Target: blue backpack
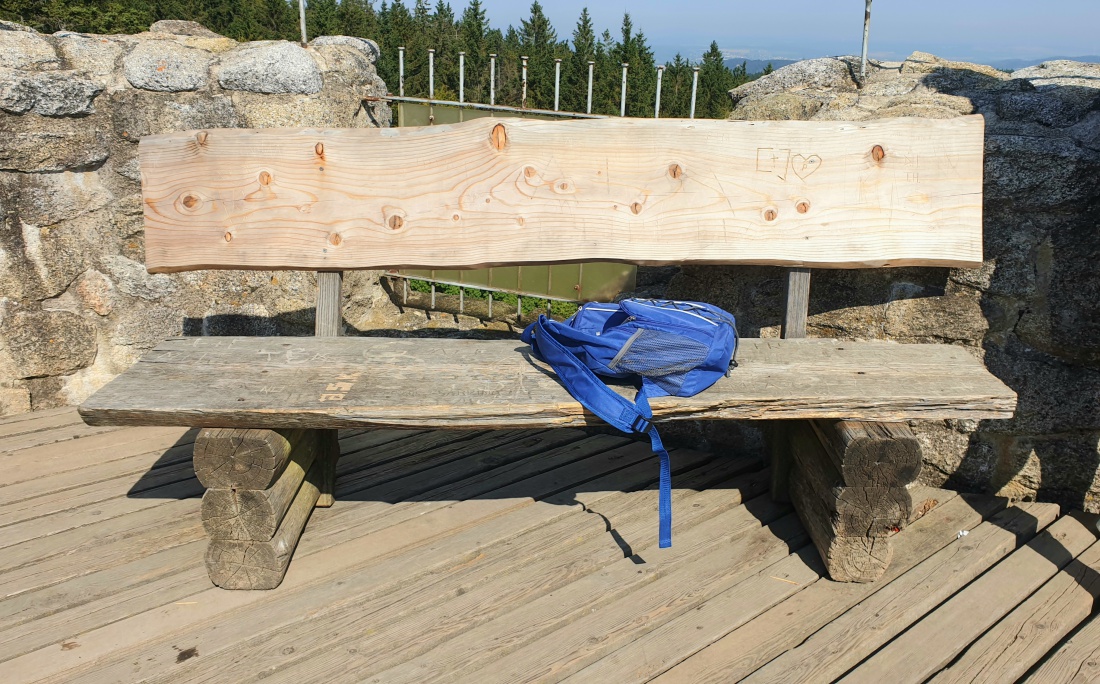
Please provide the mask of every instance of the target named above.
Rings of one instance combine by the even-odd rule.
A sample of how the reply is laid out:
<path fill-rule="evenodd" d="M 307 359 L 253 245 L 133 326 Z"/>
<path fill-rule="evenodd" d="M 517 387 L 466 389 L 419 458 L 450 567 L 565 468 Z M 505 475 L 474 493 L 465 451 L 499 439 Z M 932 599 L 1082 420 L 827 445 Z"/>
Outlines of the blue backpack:
<path fill-rule="evenodd" d="M 716 307 L 699 302 L 641 299 L 626 299 L 616 304 L 594 303 L 583 305 L 572 317 L 560 323 L 541 316 L 524 330 L 522 340 L 530 345 L 534 355 L 550 365 L 571 395 L 592 413 L 622 432 L 647 434 L 660 461 L 659 505 L 659 548 L 671 547 L 671 463 L 652 420 L 649 398 L 665 396 L 690 397 L 708 388 L 735 365 L 733 358 L 737 340 L 734 316 Z M 597 375 L 634 381 L 639 387 L 634 403 L 612 390 Z"/>

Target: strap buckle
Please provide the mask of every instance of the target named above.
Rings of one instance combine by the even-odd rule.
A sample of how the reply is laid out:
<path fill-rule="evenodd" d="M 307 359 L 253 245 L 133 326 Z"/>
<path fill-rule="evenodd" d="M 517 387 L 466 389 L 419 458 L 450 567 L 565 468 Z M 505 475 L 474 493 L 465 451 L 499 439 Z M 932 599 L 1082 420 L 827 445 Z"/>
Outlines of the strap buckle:
<path fill-rule="evenodd" d="M 648 433 L 651 427 L 651 422 L 643 417 L 639 415 L 634 420 L 631 425 L 631 429 L 640 433 Z"/>

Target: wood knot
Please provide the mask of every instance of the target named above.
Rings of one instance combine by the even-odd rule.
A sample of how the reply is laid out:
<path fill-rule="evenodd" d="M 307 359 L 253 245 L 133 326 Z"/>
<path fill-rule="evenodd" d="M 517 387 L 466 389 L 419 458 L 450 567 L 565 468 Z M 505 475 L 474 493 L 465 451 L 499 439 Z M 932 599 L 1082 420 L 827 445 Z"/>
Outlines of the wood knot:
<path fill-rule="evenodd" d="M 674 163 L 669 166 L 668 172 L 670 176 L 674 179 L 679 179 L 682 175 L 682 167 L 678 163 Z"/>
<path fill-rule="evenodd" d="M 507 133 L 504 125 L 499 123 L 491 129 L 491 143 L 494 148 L 499 151 L 503 150 L 507 144 Z"/>
<path fill-rule="evenodd" d="M 537 173 L 536 169 L 532 166 L 526 166 L 523 172 L 526 178 L 530 178 L 534 177 Z"/>
<path fill-rule="evenodd" d="M 635 215 L 640 214 L 643 206 L 641 202 L 634 202 L 631 206 L 631 210 Z"/>
<path fill-rule="evenodd" d="M 319 142 L 315 146 L 315 151 L 316 155 L 323 158 L 324 156 L 324 148 L 323 143 Z"/>
<path fill-rule="evenodd" d="M 808 200 L 799 200 L 796 204 L 796 211 L 801 214 L 804 214 L 808 212 L 810 208 L 810 204 Z"/>
<path fill-rule="evenodd" d="M 389 218 L 388 223 L 389 227 L 393 230 L 398 230 L 402 228 L 404 224 L 404 218 L 399 215 L 394 215 Z"/>
<path fill-rule="evenodd" d="M 875 162 L 879 162 L 883 160 L 885 156 L 885 151 L 881 145 L 875 145 L 871 151 L 871 155 Z"/>
<path fill-rule="evenodd" d="M 767 221 L 773 221 L 777 218 L 778 214 L 777 210 L 773 207 L 769 207 L 764 210 L 763 214 L 763 218 Z"/>
<path fill-rule="evenodd" d="M 331 233 L 328 239 L 329 243 L 335 246 L 339 246 L 342 242 L 342 236 L 338 233 Z"/>
<path fill-rule="evenodd" d="M 270 184 L 272 180 L 272 177 L 270 173 L 266 171 L 261 171 L 258 178 L 260 184 L 266 186 Z"/>
<path fill-rule="evenodd" d="M 185 194 L 181 199 L 183 206 L 188 209 L 194 209 L 200 204 L 201 200 L 196 196 L 192 194 Z"/>
<path fill-rule="evenodd" d="M 460 220 L 460 215 L 456 213 L 452 215 L 452 221 L 456 222 Z"/>
<path fill-rule="evenodd" d="M 232 241 L 233 237 L 231 232 L 228 231 L 224 233 L 224 239 L 227 243 Z"/>
<path fill-rule="evenodd" d="M 200 146 L 205 145 L 208 137 L 208 131 L 198 131 L 195 135 L 196 140 Z"/>

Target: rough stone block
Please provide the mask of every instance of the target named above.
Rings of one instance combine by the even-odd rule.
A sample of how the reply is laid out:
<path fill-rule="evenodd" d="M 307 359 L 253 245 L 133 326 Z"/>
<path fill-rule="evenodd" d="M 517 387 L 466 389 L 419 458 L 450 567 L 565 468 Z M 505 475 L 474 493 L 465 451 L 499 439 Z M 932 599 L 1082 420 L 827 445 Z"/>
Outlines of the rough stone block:
<path fill-rule="evenodd" d="M 0 147 L 0 170 L 9 170 L 29 172 L 58 171 L 94 167 L 106 160 L 109 154 L 108 138 L 105 117 L 94 115 L 77 119 L 44 117 L 34 114 L 25 114 L 20 116 L 0 115 L 0 137 L 5 141 Z"/>
<path fill-rule="evenodd" d="M 191 91 L 204 87 L 207 82 L 209 68 L 214 57 L 208 52 L 188 47 L 171 40 L 140 42 L 123 60 L 124 74 L 133 87 L 151 91 L 168 92 Z"/>
<path fill-rule="evenodd" d="M 124 90 L 111 94 L 112 122 L 115 133 L 121 139 L 136 143 L 144 136 L 167 132 L 208 128 L 233 128 L 240 124 L 231 99 L 227 97 L 192 92 L 171 94 L 139 90 Z"/>
<path fill-rule="evenodd" d="M 54 35 L 57 42 L 58 51 L 70 69 L 82 73 L 87 77 L 103 85 L 112 84 L 116 79 L 115 72 L 118 59 L 122 53 L 122 45 L 105 37 L 74 33 L 59 33 Z"/>
<path fill-rule="evenodd" d="M 297 45 L 284 41 L 267 41 L 247 44 L 222 55 L 219 73 L 219 83 L 224 89 L 272 94 L 287 93 L 310 94 L 319 92 L 323 85 L 320 69 L 309 52 Z"/>
<path fill-rule="evenodd" d="M 318 48 L 337 45 L 348 46 L 366 55 L 369 59 L 371 64 L 375 64 L 380 55 L 380 49 L 378 45 L 375 41 L 365 38 L 346 36 L 321 36 L 313 39 L 309 43 L 310 47 Z"/>
<path fill-rule="evenodd" d="M 9 24 L 0 27 L 0 67 L 32 70 L 56 69 L 60 67 L 60 61 L 53 47 L 45 37 L 26 27 L 10 28 L 17 24 Z"/>
<path fill-rule="evenodd" d="M 16 366 L 16 378 L 28 378 L 63 375 L 90 365 L 95 358 L 97 348 L 95 328 L 76 314 L 63 311 L 27 311 L 15 313 L 11 318 L 4 333 L 9 351 Z"/>
<path fill-rule="evenodd" d="M 102 86 L 82 78 L 73 71 L 25 72 L 0 68 L 0 109 L 15 114 L 22 114 L 30 111 L 47 116 L 60 116 L 93 113 L 93 99 L 103 90 Z"/>
<path fill-rule="evenodd" d="M 179 20 L 161 20 L 153 23 L 148 30 L 152 33 L 164 33 L 176 35 L 180 35 L 210 38 L 220 38 L 220 35 L 208 29 L 198 22 Z"/>

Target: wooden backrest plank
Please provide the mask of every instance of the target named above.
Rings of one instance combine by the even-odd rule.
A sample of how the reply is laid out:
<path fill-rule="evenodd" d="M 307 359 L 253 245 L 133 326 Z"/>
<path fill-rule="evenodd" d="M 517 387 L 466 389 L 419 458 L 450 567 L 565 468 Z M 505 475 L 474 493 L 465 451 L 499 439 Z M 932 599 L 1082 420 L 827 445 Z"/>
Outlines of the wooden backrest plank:
<path fill-rule="evenodd" d="M 148 269 L 154 273 L 211 268 L 331 270 L 394 267 L 455 268 L 606 259 L 639 263 L 771 264 L 823 268 L 923 265 L 973 267 L 981 264 L 983 118 L 970 116 L 947 120 L 901 119 L 862 122 L 788 121 L 753 122 L 625 119 L 558 121 L 485 119 L 423 128 L 314 130 L 304 129 L 216 130 L 148 136 L 140 144 Z"/>

